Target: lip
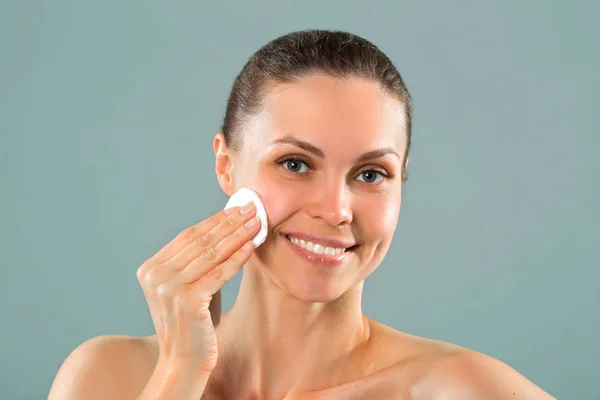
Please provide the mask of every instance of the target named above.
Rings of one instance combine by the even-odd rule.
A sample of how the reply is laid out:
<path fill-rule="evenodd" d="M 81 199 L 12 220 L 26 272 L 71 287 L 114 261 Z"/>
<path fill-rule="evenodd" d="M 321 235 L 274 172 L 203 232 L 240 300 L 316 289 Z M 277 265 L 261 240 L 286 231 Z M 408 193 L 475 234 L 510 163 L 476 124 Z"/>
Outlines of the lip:
<path fill-rule="evenodd" d="M 357 244 L 351 241 L 343 240 L 331 239 L 311 234 L 308 234 L 300 232 L 285 232 L 284 235 L 287 236 L 292 236 L 298 239 L 302 239 L 313 243 L 322 245 L 326 247 L 343 248 L 348 248 Z"/>
<path fill-rule="evenodd" d="M 336 267 L 342 265 L 347 258 L 354 252 L 352 251 L 346 251 L 342 253 L 335 255 L 316 254 L 305 249 L 295 244 L 288 239 L 287 235 L 283 235 L 283 239 L 290 245 L 293 251 L 297 254 L 304 260 L 313 264 L 317 264 L 328 267 Z M 290 235 L 295 237 L 295 235 L 289 234 Z"/>

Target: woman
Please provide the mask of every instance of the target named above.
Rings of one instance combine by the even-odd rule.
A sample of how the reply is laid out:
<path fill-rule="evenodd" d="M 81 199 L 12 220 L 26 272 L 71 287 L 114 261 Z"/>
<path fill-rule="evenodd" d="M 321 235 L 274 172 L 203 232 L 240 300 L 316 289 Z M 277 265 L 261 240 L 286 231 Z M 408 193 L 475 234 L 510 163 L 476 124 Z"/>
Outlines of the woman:
<path fill-rule="evenodd" d="M 259 229 L 255 206 L 229 208 L 185 230 L 139 268 L 138 277 L 147 299 L 157 334 L 142 338 L 115 336 L 94 338 L 81 345 L 64 361 L 51 390 L 50 399 L 524 399 L 546 399 L 553 398 L 504 363 L 468 349 L 399 332 L 364 316 L 361 311 L 363 282 L 381 262 L 390 245 L 398 220 L 411 140 L 411 98 L 400 75 L 388 58 L 370 42 L 346 32 L 305 31 L 288 34 L 267 44 L 253 55 L 236 79 L 227 106 L 223 128 L 214 138 L 217 180 L 225 193 L 231 195 L 244 186 L 258 193 L 268 213 L 269 230 L 266 241 L 255 250 L 250 241 Z M 245 265 L 239 295 L 232 309 L 220 316 L 220 287 Z"/>

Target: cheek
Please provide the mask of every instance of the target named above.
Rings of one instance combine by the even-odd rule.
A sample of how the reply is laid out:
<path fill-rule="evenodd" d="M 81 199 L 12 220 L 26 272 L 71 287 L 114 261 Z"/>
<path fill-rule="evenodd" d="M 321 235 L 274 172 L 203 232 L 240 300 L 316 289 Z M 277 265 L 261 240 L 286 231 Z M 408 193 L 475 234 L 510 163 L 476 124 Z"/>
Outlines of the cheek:
<path fill-rule="evenodd" d="M 260 196 L 266 209 L 269 225 L 269 230 L 278 225 L 288 218 L 301 207 L 302 193 L 300 185 L 286 185 L 279 181 L 264 178 L 259 180 L 256 184 L 256 189 Z"/>
<path fill-rule="evenodd" d="M 398 218 L 400 207 L 400 197 L 380 199 L 376 201 L 364 202 L 356 206 L 354 216 L 357 223 L 360 227 L 360 231 L 365 241 L 374 240 L 390 240 L 395 230 Z"/>

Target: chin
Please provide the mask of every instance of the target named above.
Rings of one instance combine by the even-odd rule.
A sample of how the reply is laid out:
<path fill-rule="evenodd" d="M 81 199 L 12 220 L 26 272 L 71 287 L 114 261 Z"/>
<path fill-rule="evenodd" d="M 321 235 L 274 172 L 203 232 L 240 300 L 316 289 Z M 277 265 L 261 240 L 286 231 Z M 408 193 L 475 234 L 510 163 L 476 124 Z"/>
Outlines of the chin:
<path fill-rule="evenodd" d="M 349 291 L 354 285 L 349 280 L 350 276 L 324 276 L 317 273 L 312 273 L 305 270 L 303 265 L 295 265 L 291 262 L 288 269 L 275 271 L 271 270 L 272 277 L 278 287 L 291 297 L 306 303 L 329 303 L 335 301 Z"/>

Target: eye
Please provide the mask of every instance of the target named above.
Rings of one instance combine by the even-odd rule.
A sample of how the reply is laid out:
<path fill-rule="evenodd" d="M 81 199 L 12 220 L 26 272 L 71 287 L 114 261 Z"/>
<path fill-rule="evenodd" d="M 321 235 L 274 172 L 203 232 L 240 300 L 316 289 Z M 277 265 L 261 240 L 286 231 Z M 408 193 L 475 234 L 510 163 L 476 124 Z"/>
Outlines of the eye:
<path fill-rule="evenodd" d="M 304 162 L 298 159 L 294 158 L 290 158 L 283 160 L 280 164 L 284 166 L 284 168 L 291 172 L 296 173 L 303 173 L 308 172 L 309 169 L 308 165 Z M 302 168 L 304 165 L 305 169 L 303 170 Z"/>
<path fill-rule="evenodd" d="M 362 180 L 366 183 L 373 184 L 380 183 L 386 176 L 386 174 L 376 170 L 367 170 L 360 173 L 359 176 L 365 178 Z"/>

